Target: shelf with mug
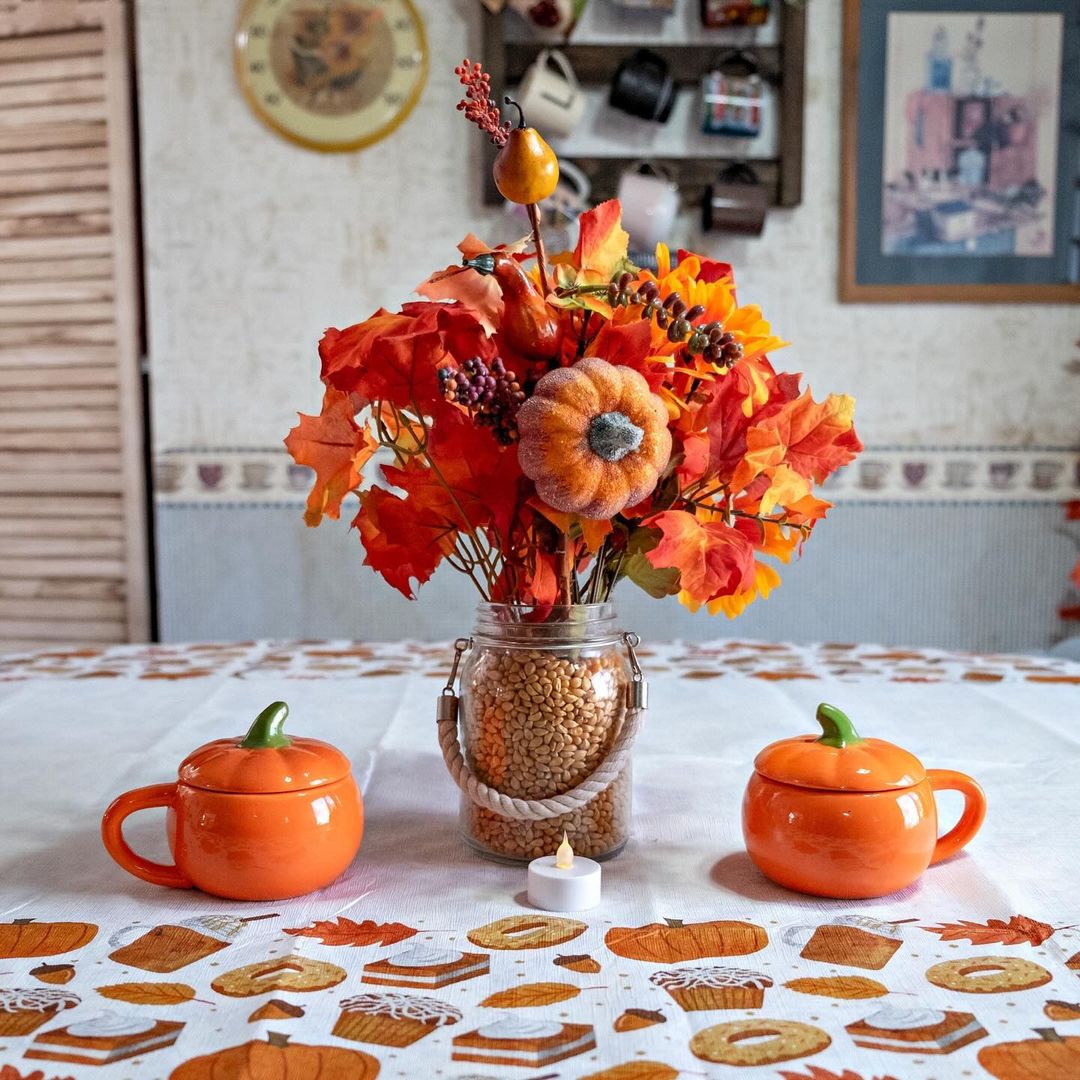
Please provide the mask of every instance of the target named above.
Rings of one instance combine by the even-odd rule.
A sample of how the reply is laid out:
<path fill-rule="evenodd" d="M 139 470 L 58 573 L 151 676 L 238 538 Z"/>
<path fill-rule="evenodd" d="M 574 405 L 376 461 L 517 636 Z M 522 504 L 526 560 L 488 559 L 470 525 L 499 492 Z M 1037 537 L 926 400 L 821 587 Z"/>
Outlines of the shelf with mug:
<path fill-rule="evenodd" d="M 648 49 L 665 60 L 675 81 L 682 85 L 696 85 L 727 56 L 736 51 L 753 59 L 762 78 L 774 82 L 783 81 L 782 49 L 777 45 L 761 46 L 756 45 L 738 49 L 696 45 L 679 46 L 649 44 Z M 640 43 L 612 44 L 579 44 L 571 42 L 556 46 L 569 59 L 577 79 L 584 84 L 603 83 L 610 84 L 622 62 L 641 47 Z M 541 49 L 537 44 L 507 42 L 505 51 L 506 79 L 508 83 L 516 83 L 523 77 Z"/>
<path fill-rule="evenodd" d="M 667 171 L 679 192 L 680 208 L 684 211 L 699 212 L 707 189 L 719 180 L 726 167 L 744 160 L 738 157 L 704 159 L 698 158 L 677 158 L 652 155 L 648 157 L 649 164 Z M 599 157 L 571 159 L 586 177 L 590 186 L 590 201 L 596 203 L 616 196 L 621 176 L 641 164 L 642 158 L 638 157 Z M 781 165 L 776 159 L 758 159 L 749 163 L 768 196 L 769 205 L 779 205 L 781 185 Z"/>
<path fill-rule="evenodd" d="M 779 40 L 778 21 L 775 11 L 781 6 L 782 0 L 774 0 L 774 11 L 763 26 L 710 28 L 702 25 L 698 0 L 682 0 L 670 14 L 633 9 L 623 9 L 608 0 L 590 0 L 566 41 L 561 35 L 544 33 L 513 12 L 507 12 L 505 33 L 507 44 L 522 42 L 537 46 L 632 45 L 647 42 L 651 47 L 688 45 L 722 49 L 776 44 Z"/>
<path fill-rule="evenodd" d="M 529 117 L 545 133 L 559 157 L 574 161 L 594 181 L 593 202 L 613 196 L 621 173 L 643 159 L 670 167 L 684 205 L 698 203 L 725 164 L 748 160 L 761 178 L 772 206 L 796 206 L 801 200 L 802 181 L 805 12 L 779 1 L 765 27 L 711 30 L 697 24 L 697 4 L 680 4 L 669 18 L 613 11 L 581 20 L 568 41 L 547 41 L 513 13 L 485 15 L 483 61 L 492 78 L 492 91 L 497 100 L 520 83 L 545 50 L 557 49 L 566 59 L 554 62 L 555 75 L 568 64 L 581 101 L 568 134 L 558 138 L 552 118 Z M 702 129 L 701 79 L 739 44 L 756 61 L 762 81 L 763 104 L 761 130 L 753 139 L 706 134 Z M 666 98 L 672 103 L 666 124 L 640 119 L 609 104 L 610 87 L 620 70 L 642 48 L 660 59 L 658 80 L 667 80 Z M 490 205 L 502 202 L 488 171 L 484 196 Z M 647 90 L 648 76 L 643 73 L 630 88 L 631 95 Z M 586 12 L 608 8 L 606 4 L 588 4 Z"/>
<path fill-rule="evenodd" d="M 751 139 L 707 134 L 702 130 L 702 106 L 700 90 L 696 85 L 678 90 L 669 121 L 660 124 L 630 116 L 608 104 L 607 88 L 584 87 L 585 108 L 581 121 L 569 136 L 548 140 L 558 156 L 574 159 L 636 156 L 642 158 L 700 159 L 704 161 L 743 159 L 753 160 L 778 158 L 779 136 L 777 121 L 779 100 L 775 88 L 766 83 L 763 87 L 762 125 L 760 133 Z"/>

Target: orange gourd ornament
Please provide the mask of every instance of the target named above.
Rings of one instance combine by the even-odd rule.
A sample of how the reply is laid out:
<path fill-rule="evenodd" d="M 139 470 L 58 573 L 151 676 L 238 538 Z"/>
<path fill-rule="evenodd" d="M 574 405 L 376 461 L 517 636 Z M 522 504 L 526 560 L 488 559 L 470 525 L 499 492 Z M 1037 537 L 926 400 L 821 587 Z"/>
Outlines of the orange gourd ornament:
<path fill-rule="evenodd" d="M 1040 1038 L 985 1046 L 978 1053 L 978 1063 L 998 1080 L 1076 1080 L 1080 1075 L 1080 1036 L 1060 1037 L 1053 1028 L 1033 1029 Z"/>
<path fill-rule="evenodd" d="M 768 936 L 765 930 L 754 924 L 737 921 L 719 920 L 699 923 L 683 924 L 681 920 L 669 919 L 664 922 L 635 927 L 612 927 L 605 936 L 605 945 L 615 954 L 624 958 L 664 964 L 715 957 L 738 956 L 757 952 L 768 944 Z"/>
<path fill-rule="evenodd" d="M 538 288 L 513 256 L 497 251 L 485 253 L 463 260 L 463 265 L 485 276 L 492 275 L 499 284 L 504 304 L 500 327 L 500 336 L 517 352 L 530 359 L 551 359 L 558 353 L 562 334 L 560 324 Z"/>
<path fill-rule="evenodd" d="M 169 1080 L 220 1080 L 224 1078 L 272 1078 L 276 1080 L 374 1080 L 380 1069 L 379 1061 L 366 1053 L 338 1047 L 289 1044 L 287 1035 L 269 1032 L 267 1041 L 252 1041 L 240 1046 L 231 1047 L 189 1060 L 172 1071 Z"/>
<path fill-rule="evenodd" d="M 509 201 L 522 205 L 536 204 L 547 198 L 554 192 L 559 180 L 558 158 L 536 129 L 527 126 L 520 105 L 508 96 L 504 101 L 518 109 L 519 126 L 508 133 L 506 142 L 497 155 L 493 168 L 493 176 L 499 192 Z"/>
<path fill-rule="evenodd" d="M 609 518 L 646 498 L 654 489 L 671 455 L 672 443 L 666 406 L 650 389 L 644 377 L 634 369 L 587 357 L 570 367 L 550 371 L 537 382 L 532 396 L 521 407 L 516 416 L 520 437 L 518 453 L 522 470 L 535 484 L 538 495 L 555 510 L 595 519 Z"/>
<path fill-rule="evenodd" d="M 37 923 L 30 919 L 18 919 L 10 923 L 0 924 L 0 959 L 53 956 L 79 949 L 91 941 L 97 935 L 98 927 L 93 924 L 78 922 L 49 922 Z"/>

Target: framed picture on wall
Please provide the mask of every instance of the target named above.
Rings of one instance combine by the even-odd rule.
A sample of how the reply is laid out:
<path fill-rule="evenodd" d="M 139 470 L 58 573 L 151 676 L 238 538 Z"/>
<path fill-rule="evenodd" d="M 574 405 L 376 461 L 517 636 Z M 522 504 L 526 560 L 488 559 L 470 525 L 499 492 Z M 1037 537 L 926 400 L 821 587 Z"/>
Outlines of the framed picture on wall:
<path fill-rule="evenodd" d="M 844 0 L 840 298 L 846 301 L 1080 302 L 1080 0 Z"/>

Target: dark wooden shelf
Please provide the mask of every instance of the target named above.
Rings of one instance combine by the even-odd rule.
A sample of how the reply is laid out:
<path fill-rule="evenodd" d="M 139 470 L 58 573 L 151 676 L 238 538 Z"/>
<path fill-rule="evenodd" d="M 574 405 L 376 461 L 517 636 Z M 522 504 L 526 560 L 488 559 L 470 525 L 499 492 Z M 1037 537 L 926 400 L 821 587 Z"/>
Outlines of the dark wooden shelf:
<path fill-rule="evenodd" d="M 761 75 L 775 87 L 777 143 L 774 157 L 749 161 L 767 189 L 771 205 L 789 207 L 800 204 L 802 191 L 805 54 L 805 12 L 780 0 L 775 0 L 779 25 L 779 44 L 737 44 L 719 39 L 714 43 L 655 45 L 645 37 L 636 42 L 589 43 L 508 40 L 503 20 L 509 16 L 484 13 L 484 66 L 491 75 L 493 93 L 499 101 L 507 88 L 519 82 L 541 49 L 557 47 L 566 54 L 583 86 L 609 85 L 621 61 L 638 49 L 646 46 L 664 57 L 679 86 L 695 86 L 724 56 L 738 49 L 757 60 Z M 675 156 L 652 152 L 627 144 L 624 155 L 612 156 L 609 145 L 603 153 L 587 154 L 578 147 L 568 156 L 590 178 L 594 202 L 614 196 L 621 173 L 644 157 L 669 168 L 679 188 L 683 208 L 700 205 L 706 188 L 726 164 L 745 159 L 719 151 L 709 156 Z M 492 205 L 502 202 L 489 170 L 485 170 L 484 200 Z M 494 160 L 495 149 L 489 147 L 488 164 Z"/>

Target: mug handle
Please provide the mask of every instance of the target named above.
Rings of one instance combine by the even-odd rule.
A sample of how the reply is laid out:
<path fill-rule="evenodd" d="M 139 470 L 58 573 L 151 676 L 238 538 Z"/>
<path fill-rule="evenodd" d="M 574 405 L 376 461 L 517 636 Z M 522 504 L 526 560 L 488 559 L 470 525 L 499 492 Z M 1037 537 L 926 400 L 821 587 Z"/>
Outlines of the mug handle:
<path fill-rule="evenodd" d="M 972 778 L 962 773 L 950 770 L 927 769 L 927 778 L 933 791 L 957 790 L 964 796 L 964 809 L 958 822 L 951 830 L 937 840 L 930 862 L 934 865 L 954 855 L 973 839 L 983 822 L 986 812 L 986 797 L 980 785 Z"/>
<path fill-rule="evenodd" d="M 126 818 L 137 811 L 159 807 L 173 807 L 176 799 L 176 783 L 149 785 L 124 793 L 114 800 L 106 810 L 102 818 L 101 833 L 103 844 L 114 861 L 132 875 L 155 885 L 174 888 L 194 888 L 193 884 L 176 865 L 157 863 L 136 854 L 123 838 L 122 825 Z"/>
<path fill-rule="evenodd" d="M 555 49 L 542 51 L 538 58 L 546 66 L 554 62 L 554 66 L 558 68 L 569 85 L 575 90 L 580 90 L 580 85 L 567 56 L 559 50 Z"/>

